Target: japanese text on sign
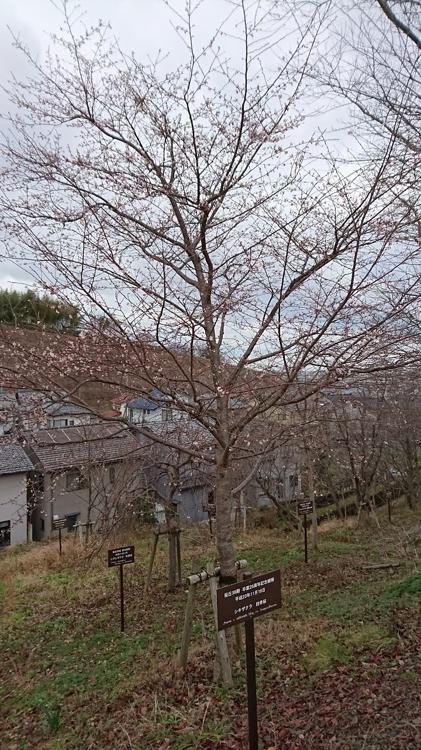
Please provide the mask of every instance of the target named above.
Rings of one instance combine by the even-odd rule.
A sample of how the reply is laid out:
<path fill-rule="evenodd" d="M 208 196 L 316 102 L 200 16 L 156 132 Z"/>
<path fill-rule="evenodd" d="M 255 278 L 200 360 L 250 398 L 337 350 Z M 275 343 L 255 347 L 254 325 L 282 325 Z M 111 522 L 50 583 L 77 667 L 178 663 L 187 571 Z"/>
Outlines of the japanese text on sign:
<path fill-rule="evenodd" d="M 108 550 L 108 567 L 111 567 L 130 563 L 134 563 L 134 545 Z"/>
<path fill-rule="evenodd" d="M 53 530 L 63 529 L 66 525 L 66 519 L 65 517 L 63 518 L 54 518 L 52 522 L 52 526 Z"/>
<path fill-rule="evenodd" d="M 303 501 L 298 501 L 298 514 L 300 515 L 304 515 L 311 514 L 313 510 L 313 504 L 311 500 L 301 500 Z"/>
<path fill-rule="evenodd" d="M 232 625 L 268 612 L 281 606 L 281 589 L 280 570 L 254 577 L 238 583 L 222 587 L 217 590 L 218 620 L 218 630 L 224 629 Z"/>

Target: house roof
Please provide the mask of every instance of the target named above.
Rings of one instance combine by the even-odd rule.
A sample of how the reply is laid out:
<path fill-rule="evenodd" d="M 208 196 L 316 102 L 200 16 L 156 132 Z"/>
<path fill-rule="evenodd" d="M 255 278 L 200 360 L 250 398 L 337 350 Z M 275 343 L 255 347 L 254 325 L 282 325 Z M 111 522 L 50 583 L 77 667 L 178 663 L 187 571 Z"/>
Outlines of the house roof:
<path fill-rule="evenodd" d="M 127 408 L 138 409 L 144 409 L 148 411 L 154 411 L 162 405 L 162 402 L 168 402 L 168 396 L 164 395 L 161 391 L 154 387 L 148 394 L 149 397 L 138 397 L 130 400 L 127 404 Z"/>
<path fill-rule="evenodd" d="M 22 447 L 16 444 L 2 444 L 0 447 L 0 475 L 8 475 L 22 473 L 30 472 L 34 467 L 30 459 Z"/>
<path fill-rule="evenodd" d="M 133 409 L 144 409 L 148 411 L 153 411 L 157 409 L 158 405 L 147 399 L 142 397 L 138 397 L 140 398 L 133 399 L 127 403 L 127 407 Z"/>
<path fill-rule="evenodd" d="M 80 467 L 112 462 L 139 457 L 141 450 L 140 442 L 125 425 L 118 423 L 111 424 L 98 424 L 74 427 L 41 430 L 35 433 L 27 433 L 26 437 L 28 450 L 34 457 L 34 462 L 37 468 L 46 472 L 58 471 L 74 467 Z"/>
<path fill-rule="evenodd" d="M 44 407 L 44 411 L 50 416 L 80 415 L 81 414 L 85 415 L 87 414 L 91 414 L 91 411 L 86 407 L 70 402 L 65 401 L 63 402 L 56 402 L 58 403 L 50 402 Z"/>

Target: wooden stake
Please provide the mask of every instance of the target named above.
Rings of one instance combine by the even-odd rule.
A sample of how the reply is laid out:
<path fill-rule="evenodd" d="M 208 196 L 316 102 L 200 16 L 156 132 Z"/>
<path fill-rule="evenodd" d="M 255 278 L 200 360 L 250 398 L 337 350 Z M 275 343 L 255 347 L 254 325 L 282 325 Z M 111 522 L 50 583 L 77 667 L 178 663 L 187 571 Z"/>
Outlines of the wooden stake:
<path fill-rule="evenodd" d="M 177 557 L 178 579 L 178 585 L 181 586 L 182 584 L 181 558 L 181 551 L 180 534 L 180 530 L 177 530 L 177 536 L 176 540 L 177 550 Z"/>
<path fill-rule="evenodd" d="M 238 654 L 241 654 L 243 649 L 243 643 L 241 633 L 241 629 L 239 624 L 236 624 L 234 627 L 236 649 Z"/>
<path fill-rule="evenodd" d="M 222 680 L 225 685 L 232 686 L 233 684 L 230 659 L 225 631 L 218 631 L 217 604 L 217 580 L 213 575 L 215 567 L 213 563 L 208 563 L 207 567 L 207 571 L 210 575 L 209 580 L 210 590 L 215 623 L 217 648 L 219 656 Z"/>
<path fill-rule="evenodd" d="M 191 636 L 193 613 L 193 608 L 195 593 L 195 586 L 190 586 L 188 590 L 187 602 L 186 607 L 182 640 L 179 659 L 181 668 L 186 672 L 189 645 Z"/>
<path fill-rule="evenodd" d="M 155 532 L 154 540 L 149 565 L 147 577 L 145 585 L 145 592 L 149 591 L 148 590 L 152 574 L 153 566 L 157 548 L 159 536 L 159 534 Z"/>

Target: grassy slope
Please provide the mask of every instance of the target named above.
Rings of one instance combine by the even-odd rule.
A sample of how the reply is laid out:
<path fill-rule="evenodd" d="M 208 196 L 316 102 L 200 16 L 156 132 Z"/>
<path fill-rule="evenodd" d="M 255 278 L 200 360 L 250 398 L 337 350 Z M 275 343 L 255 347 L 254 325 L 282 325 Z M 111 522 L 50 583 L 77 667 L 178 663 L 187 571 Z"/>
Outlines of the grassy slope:
<path fill-rule="evenodd" d="M 141 536 L 136 541 L 137 564 L 125 568 L 127 596 L 127 634 L 119 634 L 117 572 L 106 567 L 105 554 L 87 566 L 77 545 L 66 544 L 64 557 L 60 561 L 55 544 L 10 551 L 0 559 L 0 575 L 2 679 L 0 685 L 0 711 L 2 722 L 1 750 L 40 748 L 47 750 L 140 750 L 144 748 L 245 748 L 246 720 L 243 665 L 238 660 L 233 690 L 212 685 L 213 632 L 207 587 L 202 585 L 195 611 L 192 650 L 187 676 L 179 675 L 176 662 L 183 620 L 185 591 L 172 596 L 166 593 L 164 541 L 159 554 L 153 591 L 145 598 L 142 587 L 150 540 Z M 416 551 L 407 534 L 421 518 L 405 512 L 401 524 L 393 528 L 384 523 L 379 534 L 374 528 L 360 530 L 327 523 L 320 536 L 320 549 L 307 567 L 302 560 L 301 539 L 262 529 L 237 539 L 238 550 L 255 572 L 280 566 L 283 572 L 284 608 L 256 622 L 261 727 L 266 748 L 381 748 L 419 748 L 420 725 L 417 716 L 416 699 L 419 677 L 416 658 L 421 576 L 416 567 Z M 205 529 L 184 533 L 185 573 L 194 572 L 215 555 Z M 399 560 L 400 568 L 370 571 L 361 568 L 366 562 Z"/>

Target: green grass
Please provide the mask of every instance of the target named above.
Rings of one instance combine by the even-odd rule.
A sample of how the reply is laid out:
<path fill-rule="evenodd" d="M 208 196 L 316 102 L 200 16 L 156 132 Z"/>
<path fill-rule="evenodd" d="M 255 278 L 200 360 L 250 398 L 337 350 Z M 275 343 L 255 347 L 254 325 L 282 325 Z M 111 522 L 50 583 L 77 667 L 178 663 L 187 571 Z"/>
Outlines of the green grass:
<path fill-rule="evenodd" d="M 247 560 L 248 566 L 252 571 L 257 572 L 283 567 L 288 563 L 301 560 L 303 556 L 303 549 L 297 546 L 287 548 L 283 547 L 281 534 L 279 536 L 279 542 L 274 541 L 273 546 L 264 548 L 246 548 L 241 550 L 241 556 Z"/>
<path fill-rule="evenodd" d="M 363 650 L 377 650 L 391 646 L 396 642 L 385 629 L 373 624 L 368 624 L 354 631 L 350 630 L 345 631 L 338 637 L 322 637 L 315 643 L 309 652 L 302 660 L 301 664 L 308 673 L 316 673 L 324 671 L 337 664 L 348 664 L 353 658 L 356 652 Z"/>
<path fill-rule="evenodd" d="M 66 554 L 46 571 L 19 564 L 19 572 L 10 575 L 0 589 L 5 605 L 0 624 L 0 645 L 4 678 L 0 683 L 0 713 L 8 714 L 6 723 L 19 739 L 18 747 L 40 750 L 127 750 L 130 741 L 122 729 L 127 727 L 134 750 L 167 747 L 176 750 L 195 750 L 222 743 L 233 730 L 232 723 L 245 699 L 245 671 L 236 664 L 233 689 L 211 684 L 214 629 L 208 584 L 199 587 L 194 612 L 191 655 L 188 675 L 181 677 L 175 665 L 180 642 L 186 597 L 184 590 L 170 596 L 166 591 L 166 562 L 164 553 L 158 555 L 152 591 L 145 597 L 142 587 L 150 546 L 144 539 L 136 548 L 138 564 L 125 572 L 126 602 L 126 635 L 119 632 L 118 579 L 102 558 L 89 567 L 77 560 L 66 563 Z M 359 562 L 389 553 L 389 538 L 393 530 L 388 527 L 386 541 L 369 531 L 338 527 L 320 535 L 320 550 L 314 555 L 310 550 L 310 565 L 304 565 L 302 539 L 297 535 L 263 529 L 237 538 L 237 557 L 247 559 L 249 568 L 256 572 L 282 568 L 284 597 L 283 608 L 256 622 L 259 689 L 270 692 L 272 679 L 294 666 L 291 690 L 296 684 L 302 692 L 319 674 L 340 665 L 357 665 L 367 651 L 385 653 L 395 645 L 396 630 L 390 612 L 418 606 L 421 593 L 421 578 L 404 560 L 397 571 L 384 570 L 372 575 L 363 573 Z M 202 545 L 184 546 L 184 575 L 194 572 L 216 554 L 209 540 Z M 404 684 L 413 685 L 413 671 L 408 667 Z"/>
<path fill-rule="evenodd" d="M 337 620 L 352 621 L 360 619 L 375 619 L 378 615 L 387 611 L 395 605 L 403 607 L 416 607 L 420 605 L 421 597 L 421 572 L 404 576 L 400 581 L 390 581 L 386 578 L 381 580 L 358 582 L 344 589 L 334 590 L 327 593 L 318 593 L 312 590 L 300 593 L 292 600 L 288 599 L 288 606 L 295 610 L 296 614 L 303 618 L 322 617 L 337 621 Z"/>

